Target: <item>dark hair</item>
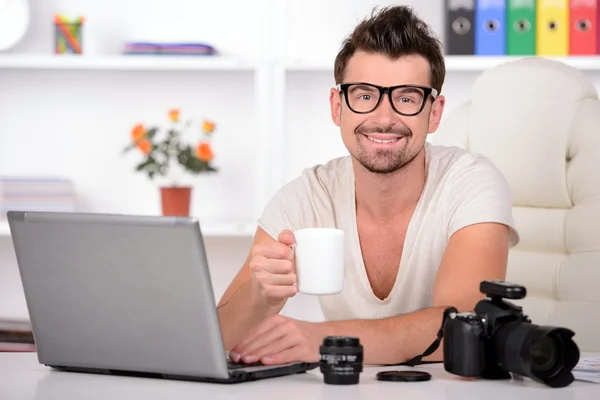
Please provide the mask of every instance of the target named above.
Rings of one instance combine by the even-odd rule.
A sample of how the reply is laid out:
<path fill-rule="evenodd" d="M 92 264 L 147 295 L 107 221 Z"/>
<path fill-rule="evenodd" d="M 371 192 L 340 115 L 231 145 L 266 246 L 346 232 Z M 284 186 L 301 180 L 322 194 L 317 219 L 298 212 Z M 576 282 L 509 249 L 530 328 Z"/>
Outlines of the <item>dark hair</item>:
<path fill-rule="evenodd" d="M 394 59 L 407 55 L 421 55 L 429 62 L 431 84 L 440 94 L 445 77 L 445 65 L 441 42 L 432 32 L 426 23 L 421 20 L 412 10 L 412 8 L 405 6 L 384 7 L 378 12 L 375 8 L 370 18 L 363 20 L 345 40 L 335 60 L 334 73 L 336 84 L 343 83 L 347 63 L 357 50 L 361 50 L 371 53 L 380 53 Z"/>

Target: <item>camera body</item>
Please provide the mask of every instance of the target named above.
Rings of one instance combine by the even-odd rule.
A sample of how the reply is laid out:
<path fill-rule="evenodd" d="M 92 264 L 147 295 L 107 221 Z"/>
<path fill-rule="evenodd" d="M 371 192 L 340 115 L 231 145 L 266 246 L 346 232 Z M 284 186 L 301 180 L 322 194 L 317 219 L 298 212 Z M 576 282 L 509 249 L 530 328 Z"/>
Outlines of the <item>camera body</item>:
<path fill-rule="evenodd" d="M 522 308 L 504 299 L 523 299 L 526 295 L 525 287 L 504 281 L 482 281 L 479 290 L 487 296 L 476 305 L 474 312 L 455 313 L 450 315 L 443 326 L 444 348 L 444 366 L 445 370 L 456 375 L 489 379 L 510 379 L 512 373 L 529 377 L 537 381 L 553 387 L 563 387 L 575 380 L 571 372 L 579 360 L 579 349 L 572 339 L 575 333 L 568 329 L 534 325 L 529 318 L 523 313 Z"/>

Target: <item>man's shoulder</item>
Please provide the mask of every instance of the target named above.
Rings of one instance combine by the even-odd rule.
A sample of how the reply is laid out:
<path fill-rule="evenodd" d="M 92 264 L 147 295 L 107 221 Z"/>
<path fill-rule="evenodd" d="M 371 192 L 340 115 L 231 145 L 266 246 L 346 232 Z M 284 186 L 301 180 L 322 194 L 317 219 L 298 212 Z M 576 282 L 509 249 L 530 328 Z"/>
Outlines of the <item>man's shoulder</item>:
<path fill-rule="evenodd" d="M 345 184 L 348 180 L 348 174 L 352 173 L 350 156 L 344 156 L 332 159 L 324 163 L 316 164 L 310 167 L 303 169 L 299 175 L 291 180 L 284 186 L 285 190 L 292 191 L 296 191 L 297 189 L 313 191 L 322 191 L 329 192 L 335 188 Z"/>
<path fill-rule="evenodd" d="M 454 146 L 434 145 L 429 145 L 429 172 L 442 178 L 448 178 L 465 176 L 465 174 L 470 175 L 489 174 L 502 175 L 490 158 L 480 153 L 475 152 L 462 148 Z"/>
<path fill-rule="evenodd" d="M 317 164 L 303 170 L 300 174 L 283 185 L 272 197 L 259 220 L 260 226 L 274 238 L 284 229 L 297 229 L 305 227 L 328 226 L 334 226 L 335 208 L 347 198 L 347 190 L 353 186 L 347 183 L 352 181 L 348 173 L 352 171 L 350 157 L 340 157 L 321 164 Z"/>

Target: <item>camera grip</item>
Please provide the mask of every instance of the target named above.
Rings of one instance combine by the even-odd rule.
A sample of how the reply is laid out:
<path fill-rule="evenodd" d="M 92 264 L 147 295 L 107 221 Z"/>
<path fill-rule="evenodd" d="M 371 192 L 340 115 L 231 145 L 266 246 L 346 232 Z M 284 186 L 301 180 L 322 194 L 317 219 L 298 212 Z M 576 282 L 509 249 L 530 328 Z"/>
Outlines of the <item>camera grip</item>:
<path fill-rule="evenodd" d="M 470 313 L 462 313 L 447 321 L 444 331 L 444 367 L 446 371 L 458 375 L 468 377 L 479 377 L 485 369 L 484 329 L 484 325 L 482 321 L 477 315 Z"/>

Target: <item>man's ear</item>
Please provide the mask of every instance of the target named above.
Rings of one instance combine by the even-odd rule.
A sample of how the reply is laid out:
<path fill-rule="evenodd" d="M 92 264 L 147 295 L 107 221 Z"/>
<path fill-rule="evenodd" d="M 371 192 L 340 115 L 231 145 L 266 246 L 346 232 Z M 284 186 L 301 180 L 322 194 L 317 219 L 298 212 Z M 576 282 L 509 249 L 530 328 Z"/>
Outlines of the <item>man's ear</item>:
<path fill-rule="evenodd" d="M 441 95 L 435 99 L 433 103 L 430 111 L 429 120 L 428 133 L 434 133 L 438 128 L 440 124 L 445 105 L 445 97 Z"/>
<path fill-rule="evenodd" d="M 330 91 L 330 95 L 329 99 L 331 111 L 331 116 L 333 121 L 335 125 L 339 127 L 341 124 L 341 97 L 340 93 L 337 89 L 333 88 Z"/>

